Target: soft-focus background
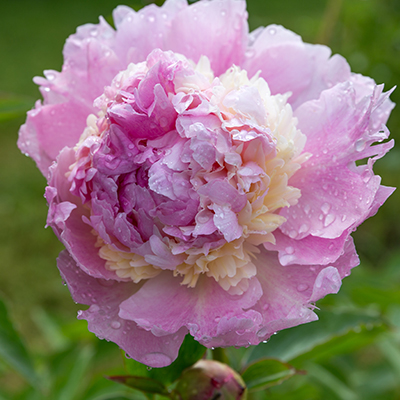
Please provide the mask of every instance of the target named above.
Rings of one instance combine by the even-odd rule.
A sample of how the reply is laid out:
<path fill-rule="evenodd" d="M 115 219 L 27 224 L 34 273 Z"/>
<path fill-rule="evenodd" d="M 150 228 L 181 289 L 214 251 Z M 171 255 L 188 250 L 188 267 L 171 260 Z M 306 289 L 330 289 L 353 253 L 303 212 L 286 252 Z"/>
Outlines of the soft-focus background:
<path fill-rule="evenodd" d="M 0 297 L 6 304 L 8 314 L 27 349 L 27 354 L 19 341 L 4 341 L 12 331 L 2 303 L 0 307 L 0 399 L 97 399 L 131 399 L 142 398 L 139 393 L 108 381 L 102 376 L 123 373 L 123 358 L 116 345 L 99 340 L 87 331 L 85 322 L 76 320 L 76 313 L 80 307 L 74 304 L 56 269 L 56 258 L 62 247 L 50 229 L 44 229 L 47 207 L 43 196 L 45 181 L 32 161 L 20 153 L 16 146 L 18 129 L 25 119 L 25 113 L 40 95 L 31 77 L 41 75 L 44 69 L 61 69 L 63 42 L 78 26 L 88 22 L 96 23 L 100 14 L 110 21 L 113 8 L 119 4 L 119 0 L 15 0 L 0 0 Z M 361 263 L 343 283 L 340 293 L 319 302 L 321 321 L 292 329 L 274 336 L 269 343 L 250 350 L 233 350 L 228 353 L 231 364 L 239 370 L 250 361 L 265 356 L 279 358 L 308 373 L 299 374 L 278 386 L 253 394 L 253 399 L 342 399 L 346 400 L 400 399 L 400 192 L 396 191 L 374 218 L 364 223 L 354 235 Z M 384 83 L 387 90 L 400 83 L 400 0 L 248 0 L 250 30 L 273 23 L 280 24 L 300 34 L 305 42 L 326 44 L 349 61 L 353 71 L 373 77 L 377 83 Z M 400 187 L 400 147 L 395 147 L 386 157 L 376 163 L 375 171 L 382 176 L 384 185 Z M 400 139 L 400 111 L 396 107 L 388 123 L 392 138 Z M 149 3 L 143 0 L 134 0 L 124 3 L 137 9 Z M 400 88 L 390 98 L 400 104 Z M 35 371 L 26 359 L 32 359 Z"/>

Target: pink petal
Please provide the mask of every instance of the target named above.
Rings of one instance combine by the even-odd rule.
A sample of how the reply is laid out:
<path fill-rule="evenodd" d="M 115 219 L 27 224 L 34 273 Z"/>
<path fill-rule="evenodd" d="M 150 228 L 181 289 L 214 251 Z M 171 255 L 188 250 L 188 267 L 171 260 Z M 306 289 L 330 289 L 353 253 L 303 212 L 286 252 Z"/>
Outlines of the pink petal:
<path fill-rule="evenodd" d="M 301 189 L 301 197 L 297 205 L 282 209 L 281 213 L 288 221 L 279 228 L 292 238 L 300 239 L 310 234 L 316 236 L 333 239 L 341 236 L 343 232 L 353 226 L 357 226 L 367 218 L 380 185 L 380 177 L 373 174 L 372 166 L 375 160 L 383 156 L 393 145 L 393 141 L 372 146 L 373 142 L 385 140 L 389 132 L 379 129 L 386 121 L 387 116 L 384 112 L 379 120 L 380 107 L 386 110 L 390 101 L 380 94 L 380 88 L 376 87 L 369 97 L 355 104 L 355 95 L 349 84 L 345 83 L 323 92 L 319 100 L 310 101 L 299 107 L 295 114 L 299 121 L 299 127 L 307 137 L 305 152 L 310 152 L 312 156 L 291 179 L 289 184 Z M 376 156 L 364 165 L 355 166 L 355 161 L 372 156 Z"/>
<path fill-rule="evenodd" d="M 62 277 L 67 284 L 73 298 L 78 303 L 91 305 L 88 310 L 79 312 L 78 318 L 88 320 L 88 329 L 100 338 L 115 342 L 119 346 L 131 357 L 136 360 L 152 367 L 163 367 L 168 365 L 177 357 L 180 346 L 187 332 L 184 327 L 174 334 L 158 337 L 147 331 L 139 328 L 133 321 L 125 320 L 118 315 L 120 304 L 138 290 L 138 286 L 132 283 L 120 283 L 94 278 L 87 275 L 78 267 L 67 252 L 63 250 L 58 259 L 58 266 Z"/>
<path fill-rule="evenodd" d="M 249 339 L 253 344 L 256 339 L 255 332 L 260 321 L 259 313 L 250 309 L 261 295 L 260 287 L 257 279 L 252 279 L 248 290 L 241 296 L 229 294 L 224 290 L 212 279 L 200 279 L 195 288 L 190 288 L 180 285 L 180 278 L 174 278 L 170 273 L 163 273 L 145 283 L 140 290 L 122 303 L 120 309 L 120 317 L 134 321 L 141 327 L 157 336 L 162 336 L 180 331 L 183 327 L 187 327 L 195 338 L 207 347 L 241 345 L 244 340 L 246 346 Z"/>
<path fill-rule="evenodd" d="M 56 158 L 59 153 L 65 146 L 72 147 L 76 144 L 86 126 L 86 118 L 91 113 L 91 108 L 73 101 L 57 104 L 43 105 L 38 101 L 34 110 L 29 111 L 26 123 L 20 127 L 18 145 L 20 150 L 34 159 L 44 176 L 47 176 L 49 166 Z"/>
<path fill-rule="evenodd" d="M 330 58 L 331 50 L 325 46 L 305 44 L 298 35 L 280 26 L 271 25 L 260 32 L 246 52 L 246 59 L 241 66 L 248 71 L 249 77 L 253 76 L 257 71 L 261 71 L 260 76 L 266 80 L 273 94 L 282 93 L 292 93 L 289 101 L 294 109 L 309 100 L 318 98 L 322 91 L 331 87 L 337 83 L 342 82 L 350 78 L 350 68 L 343 57 L 336 55 Z"/>
<path fill-rule="evenodd" d="M 333 263 L 329 266 L 301 265 L 282 266 L 278 260 L 276 253 L 264 250 L 257 257 L 253 262 L 257 267 L 258 271 L 257 276 L 262 286 L 263 294 L 258 303 L 256 310 L 263 314 L 263 327 L 258 333 L 258 337 L 266 339 L 276 331 L 316 320 L 318 316 L 311 310 L 315 307 L 311 304 L 330 293 L 336 293 L 339 289 L 341 280 L 350 273 L 351 268 L 355 267 L 359 262 L 351 237 L 345 244 L 343 254 Z"/>
<path fill-rule="evenodd" d="M 216 76 L 221 74 L 234 64 L 240 65 L 244 55 L 245 48 L 247 44 L 247 35 L 248 31 L 246 7 L 245 1 L 216 0 L 211 2 L 207 1 L 202 1 L 185 8 L 175 16 L 166 34 L 165 49 L 169 49 L 182 54 L 197 63 L 201 55 L 207 56 L 211 62 L 211 66 Z"/>

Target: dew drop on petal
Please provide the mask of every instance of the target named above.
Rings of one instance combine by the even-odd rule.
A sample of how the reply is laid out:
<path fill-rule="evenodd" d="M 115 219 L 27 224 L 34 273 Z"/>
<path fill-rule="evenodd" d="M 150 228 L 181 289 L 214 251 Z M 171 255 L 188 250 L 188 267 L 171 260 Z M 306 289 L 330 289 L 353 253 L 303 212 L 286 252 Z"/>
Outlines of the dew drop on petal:
<path fill-rule="evenodd" d="M 324 223 L 324 227 L 326 227 L 332 224 L 336 218 L 334 214 L 328 214 L 325 219 Z"/>
<path fill-rule="evenodd" d="M 327 214 L 330 210 L 331 206 L 329 205 L 331 204 L 325 203 L 321 206 L 321 211 L 325 214 Z"/>
<path fill-rule="evenodd" d="M 254 49 L 248 49 L 245 53 L 246 58 L 252 58 L 254 57 L 256 52 L 255 51 Z"/>
<path fill-rule="evenodd" d="M 293 254 L 294 252 L 294 248 L 290 246 L 287 246 L 285 250 L 287 254 Z"/>
<path fill-rule="evenodd" d="M 268 32 L 270 35 L 275 35 L 276 33 L 276 29 L 274 28 L 270 28 L 269 27 Z"/>
<path fill-rule="evenodd" d="M 268 328 L 266 327 L 261 328 L 258 332 L 257 330 L 257 335 L 258 337 L 262 337 L 266 335 L 268 332 Z"/>
<path fill-rule="evenodd" d="M 297 291 L 299 292 L 303 292 L 308 289 L 309 286 L 306 284 L 299 284 L 297 287 Z"/>
<path fill-rule="evenodd" d="M 302 224 L 299 229 L 299 233 L 304 233 L 308 231 L 309 229 L 308 225 L 306 224 Z"/>
<path fill-rule="evenodd" d="M 97 305 L 96 304 L 92 305 L 89 309 L 89 312 L 94 313 L 99 311 L 100 309 L 101 308 Z"/>
<path fill-rule="evenodd" d="M 358 139 L 355 143 L 355 147 L 356 151 L 360 152 L 364 150 L 366 146 L 366 143 L 364 139 Z"/>
<path fill-rule="evenodd" d="M 114 329 L 119 329 L 121 327 L 121 323 L 117 321 L 113 321 L 111 324 L 111 327 Z"/>

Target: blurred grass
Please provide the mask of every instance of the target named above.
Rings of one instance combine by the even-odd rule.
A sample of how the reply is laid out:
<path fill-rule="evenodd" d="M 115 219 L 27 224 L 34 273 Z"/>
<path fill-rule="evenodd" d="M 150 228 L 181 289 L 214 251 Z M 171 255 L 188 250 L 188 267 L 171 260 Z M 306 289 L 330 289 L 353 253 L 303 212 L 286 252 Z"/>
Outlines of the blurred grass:
<path fill-rule="evenodd" d="M 118 0 L 60 0 L 56 2 L 47 0 L 1 1 L 0 29 L 0 108 L 3 100 L 12 98 L 14 102 L 6 120 L 0 120 L 0 261 L 0 291 L 8 301 L 14 320 L 27 343 L 38 353 L 46 349 L 47 344 L 33 317 L 35 310 L 43 309 L 67 327 L 68 335 L 85 330 L 86 323 L 72 321 L 79 307 L 72 302 L 67 289 L 62 285 L 56 266 L 56 258 L 62 247 L 49 228 L 44 230 L 47 208 L 43 195 L 45 181 L 32 161 L 21 154 L 16 146 L 18 128 L 25 120 L 24 112 L 41 96 L 32 81 L 33 76 L 41 75 L 44 69 L 61 69 L 63 45 L 67 36 L 75 31 L 76 27 L 87 22 L 97 23 L 99 14 L 109 18 L 114 7 L 118 5 Z M 400 0 L 394 0 L 274 0 L 248 0 L 250 29 L 273 23 L 281 24 L 302 36 L 305 42 L 328 44 L 334 53 L 342 54 L 352 66 L 352 70 L 372 77 L 388 89 L 400 83 Z M 362 265 L 344 283 L 340 293 L 325 300 L 325 305 L 353 303 L 377 308 L 400 326 L 400 276 L 400 229 L 399 216 L 400 192 L 396 191 L 373 219 L 368 220 L 354 235 Z M 311 398 L 313 392 L 318 397 L 318 382 L 331 375 L 340 377 L 339 371 L 358 364 L 359 369 L 353 378 L 355 387 L 375 374 L 398 374 L 398 363 L 388 359 L 389 347 L 369 346 L 362 351 L 338 358 L 312 369 L 313 385 L 303 377 L 294 378 L 292 398 Z M 383 177 L 383 184 L 400 187 L 400 149 L 394 148 L 386 157 L 376 163 L 375 171 Z M 400 111 L 396 108 L 393 112 L 388 124 L 392 137 L 398 141 L 400 134 Z M 21 380 L 0 367 L 0 385 L 6 381 L 21 385 Z M 400 393 L 388 385 L 382 392 L 388 399 Z M 391 97 L 395 103 L 400 103 L 400 88 Z M 138 0 L 127 3 L 137 8 L 146 2 Z M 284 398 L 281 388 L 276 390 L 278 398 Z M 331 394 L 327 398 L 337 399 L 330 388 Z"/>

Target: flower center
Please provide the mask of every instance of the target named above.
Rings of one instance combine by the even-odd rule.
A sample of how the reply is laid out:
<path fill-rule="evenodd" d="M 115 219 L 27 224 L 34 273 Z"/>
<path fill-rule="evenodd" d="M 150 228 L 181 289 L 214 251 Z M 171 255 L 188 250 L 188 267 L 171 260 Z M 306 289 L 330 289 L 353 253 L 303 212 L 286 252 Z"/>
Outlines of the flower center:
<path fill-rule="evenodd" d="M 76 162 L 70 168 L 71 192 L 80 196 L 90 209 L 89 222 L 98 238 L 99 256 L 106 261 L 106 268 L 113 270 L 120 279 L 130 279 L 136 282 L 154 277 L 164 270 L 169 270 L 176 276 L 182 276 L 182 284 L 194 287 L 201 276 L 213 278 L 226 290 L 233 294 L 240 294 L 248 288 L 248 281 L 257 272 L 252 260 L 260 244 L 274 241 L 273 232 L 286 220 L 278 214 L 281 208 L 296 204 L 301 191 L 288 185 L 288 180 L 309 156 L 302 153 L 306 137 L 297 129 L 290 105 L 286 102 L 288 95 L 271 95 L 267 83 L 257 76 L 249 79 L 246 72 L 234 66 L 221 76 L 215 77 L 205 56 L 195 65 L 180 55 L 155 50 L 144 63 L 130 65 L 116 76 L 111 84 L 94 103 L 100 109 L 98 116 L 89 116 L 88 125 L 76 147 Z"/>

